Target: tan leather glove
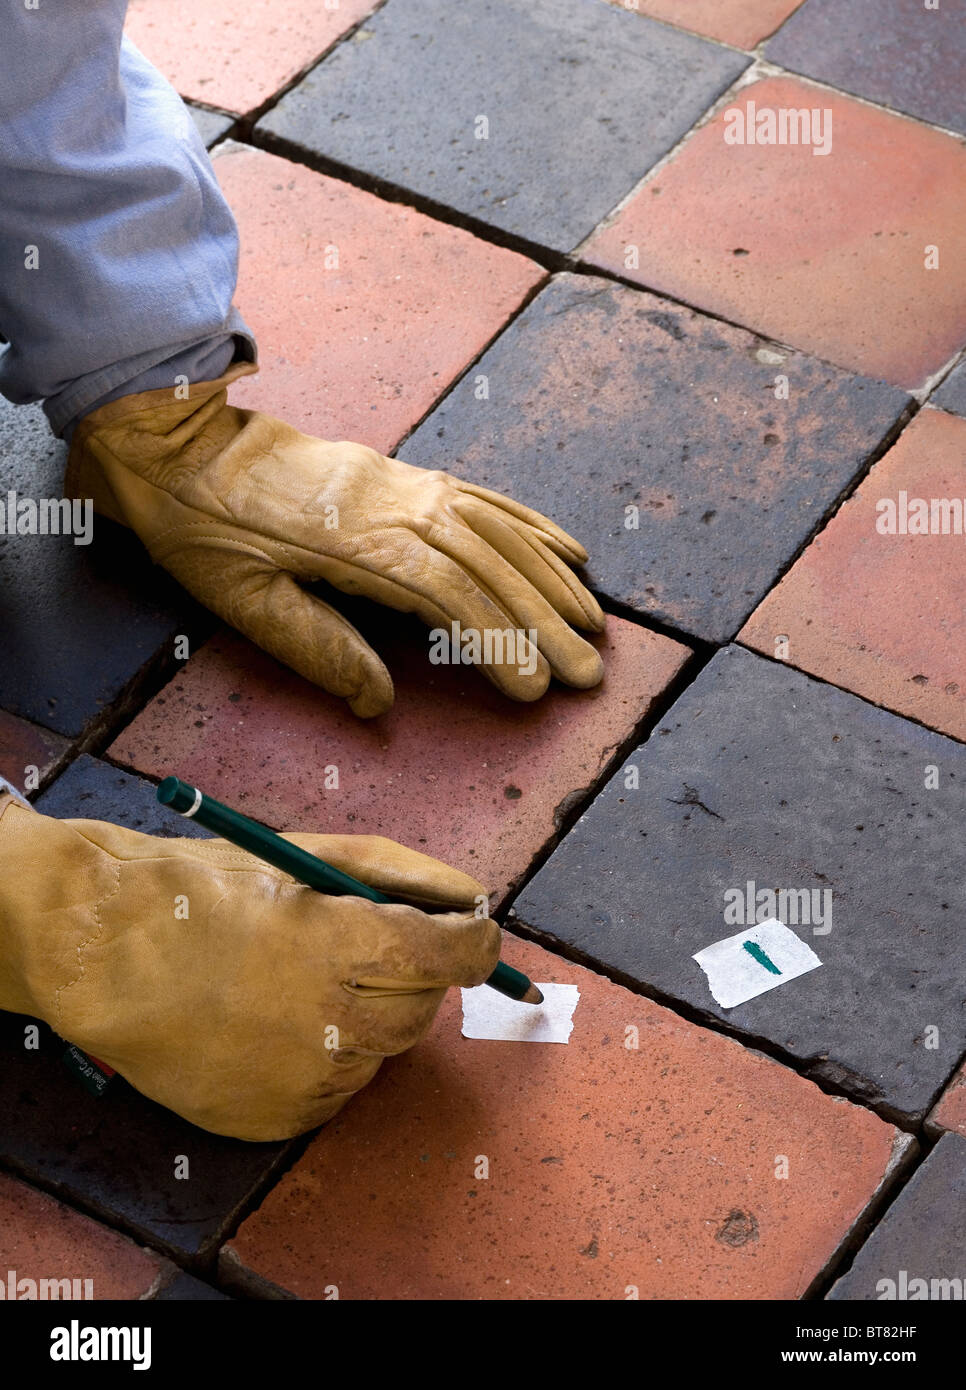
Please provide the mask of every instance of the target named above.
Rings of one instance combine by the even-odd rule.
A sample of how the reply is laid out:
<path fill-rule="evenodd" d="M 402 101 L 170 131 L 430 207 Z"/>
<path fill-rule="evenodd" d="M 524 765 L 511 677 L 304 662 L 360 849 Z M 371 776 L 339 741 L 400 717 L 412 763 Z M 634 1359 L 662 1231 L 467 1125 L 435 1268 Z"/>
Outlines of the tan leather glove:
<path fill-rule="evenodd" d="M 105 1062 L 141 1092 L 207 1130 L 246 1140 L 284 1140 L 327 1121 L 372 1078 L 385 1056 L 405 1051 L 428 1029 L 449 985 L 480 984 L 494 969 L 500 950 L 500 928 L 473 910 L 486 897 L 480 885 L 459 871 L 380 837 L 292 835 L 290 840 L 376 888 L 433 907 L 460 908 L 431 915 L 418 907 L 319 894 L 222 840 L 157 838 L 104 822 L 50 819 L 0 792 L 0 1008 L 43 1019 L 62 1037 Z"/>
<path fill-rule="evenodd" d="M 443 473 L 415 468 L 358 444 L 326 442 L 303 434 L 273 417 L 227 405 L 227 384 L 254 366 L 239 363 L 217 381 L 190 386 L 190 400 L 175 399 L 172 390 L 160 390 L 124 397 L 91 413 L 74 430 L 66 486 L 72 497 L 92 497 L 99 511 L 133 528 L 151 553 L 192 595 L 260 646 L 310 680 L 347 699 L 355 714 L 368 717 L 387 711 L 393 700 L 392 681 L 383 663 L 350 624 L 301 585 L 322 578 L 337 588 L 419 616 L 431 627 L 449 630 L 452 621 L 478 634 L 535 630 L 537 661 L 514 644 L 511 661 L 500 660 L 500 645 L 491 638 L 486 675 L 514 700 L 536 700 L 546 689 L 551 673 L 572 687 L 592 687 L 603 677 L 600 656 L 570 625 L 599 632 L 605 621 L 598 603 L 568 567 L 588 559 L 585 550 L 551 521 L 521 504 Z"/>

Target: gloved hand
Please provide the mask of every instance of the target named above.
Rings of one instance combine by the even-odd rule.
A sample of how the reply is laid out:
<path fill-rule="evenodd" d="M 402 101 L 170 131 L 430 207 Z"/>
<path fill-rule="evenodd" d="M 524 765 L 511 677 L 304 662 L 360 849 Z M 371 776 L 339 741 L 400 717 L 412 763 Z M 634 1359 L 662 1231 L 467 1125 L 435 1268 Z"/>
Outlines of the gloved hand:
<path fill-rule="evenodd" d="M 523 505 L 440 472 L 414 468 L 361 445 L 315 439 L 267 415 L 227 405 L 227 384 L 254 366 L 239 363 L 216 381 L 190 386 L 190 400 L 179 400 L 167 389 L 123 397 L 92 412 L 74 430 L 66 486 L 72 497 L 92 497 L 98 511 L 133 528 L 150 552 L 192 595 L 282 662 L 347 701 L 357 716 L 370 717 L 387 711 L 393 700 L 392 680 L 380 658 L 332 607 L 306 592 L 303 583 L 322 578 L 341 591 L 368 597 L 448 631 L 453 620 L 478 633 L 536 630 L 537 663 L 513 650 L 514 663 L 497 660 L 481 668 L 497 687 L 516 700 L 534 700 L 544 693 L 552 673 L 571 686 L 590 688 L 603 677 L 600 656 L 570 625 L 597 632 L 605 626 L 601 607 L 568 567 L 588 559 L 582 547 L 547 518 Z"/>
<path fill-rule="evenodd" d="M 106 1063 L 146 1095 L 208 1131 L 253 1141 L 286 1139 L 326 1122 L 374 1075 L 384 1057 L 407 1050 L 428 1029 L 449 985 L 475 985 L 489 977 L 499 957 L 500 930 L 473 906 L 486 898 L 480 885 L 459 871 L 380 837 L 292 835 L 290 840 L 374 887 L 428 906 L 455 909 L 432 914 L 405 904 L 378 905 L 358 898 L 321 895 L 223 840 L 157 838 L 100 821 L 49 819 L 0 791 L 0 1008 L 44 1019 L 60 1036 Z"/>

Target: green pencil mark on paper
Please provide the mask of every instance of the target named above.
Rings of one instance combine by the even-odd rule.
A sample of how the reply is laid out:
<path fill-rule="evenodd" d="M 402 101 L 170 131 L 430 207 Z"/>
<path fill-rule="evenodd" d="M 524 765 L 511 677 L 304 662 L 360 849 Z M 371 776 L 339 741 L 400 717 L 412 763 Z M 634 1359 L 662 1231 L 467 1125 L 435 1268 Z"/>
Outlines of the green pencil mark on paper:
<path fill-rule="evenodd" d="M 779 975 L 782 973 L 757 943 L 750 941 L 744 941 L 743 948 L 760 964 L 772 973 Z"/>

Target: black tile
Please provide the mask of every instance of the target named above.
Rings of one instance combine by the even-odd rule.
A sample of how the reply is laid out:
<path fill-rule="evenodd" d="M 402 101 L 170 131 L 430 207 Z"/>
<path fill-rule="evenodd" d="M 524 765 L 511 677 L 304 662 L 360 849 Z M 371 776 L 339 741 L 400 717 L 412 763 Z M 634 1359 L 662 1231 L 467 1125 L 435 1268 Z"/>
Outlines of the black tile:
<path fill-rule="evenodd" d="M 836 1282 L 827 1297 L 832 1300 L 877 1300 L 915 1301 L 962 1300 L 966 1294 L 966 1138 L 952 1133 L 945 1136 L 915 1173 L 856 1256 L 850 1270 Z M 896 1317 L 897 1325 L 915 1320 Z M 890 1349 L 910 1344 L 897 1342 Z"/>
<path fill-rule="evenodd" d="M 199 636 L 214 624 L 160 568 L 154 566 L 132 532 L 95 516 L 91 545 L 75 545 L 72 535 L 0 535 L 0 653 L 0 707 L 69 737 L 76 737 L 116 700 L 134 676 L 178 634 Z M 39 407 L 15 407 L 0 399 L 0 464 L 5 482 L 2 499 L 6 505 L 8 489 L 31 499 L 62 498 L 66 447 L 53 437 Z"/>
<path fill-rule="evenodd" d="M 780 354 L 744 330 L 730 327 L 642 292 L 585 276 L 562 275 L 542 291 L 398 452 L 409 463 L 439 468 L 513 496 L 542 511 L 578 537 L 590 552 L 589 581 L 600 593 L 687 633 L 720 643 L 732 637 L 910 402 L 905 393 L 784 349 Z M 775 399 L 776 373 L 789 378 L 789 399 Z"/>
<path fill-rule="evenodd" d="M 259 132 L 372 175 L 533 242 L 566 252 L 586 237 L 655 162 L 675 144 L 750 61 L 745 56 L 597 0 L 462 0 L 441 12 L 438 0 L 390 0 L 355 36 L 339 46 L 256 125 Z"/>
<path fill-rule="evenodd" d="M 235 122 L 235 117 L 186 103 L 207 148 L 211 148 L 215 143 L 226 135 Z"/>
<path fill-rule="evenodd" d="M 806 0 L 766 47 L 767 60 L 856 95 L 966 135 L 966 0 L 943 0 L 934 9 L 921 0 Z"/>
<path fill-rule="evenodd" d="M 230 1297 L 210 1285 L 179 1270 L 173 1279 L 163 1286 L 155 1296 L 155 1301 L 232 1301 Z"/>
<path fill-rule="evenodd" d="M 173 812 L 157 803 L 155 786 L 147 781 L 85 754 L 80 756 L 36 800 L 37 809 L 45 814 L 59 818 L 78 818 L 110 821 L 147 834 L 171 838 L 192 837 L 210 837 L 210 833 L 194 821 Z"/>
<path fill-rule="evenodd" d="M 966 880 L 966 845 L 959 831 L 966 778 L 966 747 L 738 646 L 719 652 L 668 712 L 647 743 L 632 753 L 515 904 L 520 919 L 631 981 L 721 1021 L 750 1041 L 762 1040 L 890 1116 L 918 1122 L 966 1049 L 960 885 Z M 823 965 L 733 1009 L 718 1007 L 692 954 L 754 923 L 727 909 L 751 882 L 758 891 L 831 893 L 831 916 L 819 923 L 827 900 L 808 898 L 820 910 L 805 924 L 785 906 L 775 914 L 817 953 Z M 938 786 L 931 790 L 929 768 L 938 768 Z"/>
<path fill-rule="evenodd" d="M 952 413 L 966 417 L 966 361 L 964 361 L 945 380 L 931 399 L 929 403 Z"/>

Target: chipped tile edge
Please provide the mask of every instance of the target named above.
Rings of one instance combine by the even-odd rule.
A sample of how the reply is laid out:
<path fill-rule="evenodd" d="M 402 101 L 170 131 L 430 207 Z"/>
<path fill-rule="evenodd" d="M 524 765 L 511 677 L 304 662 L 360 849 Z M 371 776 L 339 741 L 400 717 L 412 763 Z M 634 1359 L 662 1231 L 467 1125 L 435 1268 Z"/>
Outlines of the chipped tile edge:
<path fill-rule="evenodd" d="M 843 1267 L 848 1258 L 850 1265 L 877 1226 L 886 1206 L 899 1182 L 908 1172 L 921 1150 L 920 1144 L 911 1133 L 894 1128 L 890 1154 L 876 1187 L 821 1269 L 801 1296 L 802 1300 L 825 1300 L 834 1287 L 847 1272 Z M 845 1101 L 844 1096 L 833 1098 Z"/>
<path fill-rule="evenodd" d="M 229 1243 L 220 1248 L 217 1264 L 218 1285 L 221 1291 L 249 1299 L 268 1301 L 302 1301 L 299 1296 L 259 1274 L 242 1260 L 239 1254 Z"/>

